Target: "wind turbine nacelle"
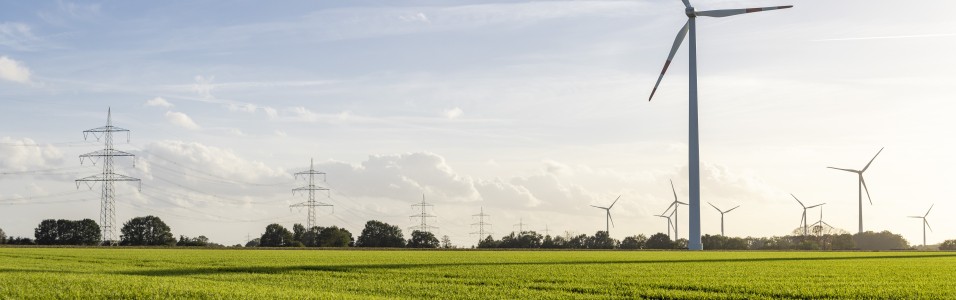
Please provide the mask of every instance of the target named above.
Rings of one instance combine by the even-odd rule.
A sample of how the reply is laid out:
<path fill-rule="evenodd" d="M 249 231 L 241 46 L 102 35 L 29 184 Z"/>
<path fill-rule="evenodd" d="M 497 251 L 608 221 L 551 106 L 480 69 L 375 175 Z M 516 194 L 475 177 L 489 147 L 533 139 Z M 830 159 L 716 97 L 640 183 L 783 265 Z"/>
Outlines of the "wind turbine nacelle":
<path fill-rule="evenodd" d="M 690 18 L 694 18 L 696 17 L 696 13 L 694 8 L 692 7 L 687 7 L 685 10 L 685 14 Z"/>

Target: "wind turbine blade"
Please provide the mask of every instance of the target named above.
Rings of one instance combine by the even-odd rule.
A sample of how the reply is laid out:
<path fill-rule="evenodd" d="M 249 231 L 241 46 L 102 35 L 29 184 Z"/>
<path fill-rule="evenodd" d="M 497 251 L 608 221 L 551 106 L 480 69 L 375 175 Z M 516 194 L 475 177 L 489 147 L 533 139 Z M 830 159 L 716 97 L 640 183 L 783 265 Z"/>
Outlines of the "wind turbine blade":
<path fill-rule="evenodd" d="M 931 206 L 924 216 L 924 219 L 929 214 L 935 204 L 932 204 Z"/>
<path fill-rule="evenodd" d="M 676 200 L 675 202 L 672 202 L 671 205 L 668 206 L 664 213 L 667 213 L 671 208 L 676 206 L 677 204 Z M 675 210 L 676 212 L 676 207 Z"/>
<path fill-rule="evenodd" d="M 805 208 L 807 209 L 814 208 L 822 205 L 824 204 L 819 204 L 815 205 L 807 207 Z"/>
<path fill-rule="evenodd" d="M 609 211 L 607 213 L 608 220 L 609 219 L 612 226 L 613 227 L 615 227 L 613 220 L 613 218 Z"/>
<path fill-rule="evenodd" d="M 933 231 L 927 220 L 924 217 L 924 224 L 929 228 L 931 232 Z"/>
<path fill-rule="evenodd" d="M 869 201 L 872 206 L 872 200 L 866 184 L 864 179 L 861 173 L 860 180 L 861 184 L 863 185 L 864 189 L 865 190 Z"/>
<path fill-rule="evenodd" d="M 918 218 L 922 219 L 925 217 L 917 216 L 908 216 L 911 218 Z"/>
<path fill-rule="evenodd" d="M 678 202 L 678 199 L 676 193 L 676 189 L 674 187 L 672 180 L 670 180 L 670 183 L 672 187 L 672 191 L 674 196 L 674 201 L 677 202 Z"/>
<path fill-rule="evenodd" d="M 878 152 L 868 163 L 861 171 L 861 172 L 865 172 L 868 168 L 870 165 L 875 159 L 882 151 L 885 147 L 883 148 L 881 148 Z"/>
<path fill-rule="evenodd" d="M 712 204 L 713 203 L 707 202 L 708 204 L 714 208 L 719 212 L 721 212 L 721 210 Z"/>
<path fill-rule="evenodd" d="M 671 62 L 682 42 L 688 31 L 689 25 L 689 20 L 679 31 L 676 37 L 663 68 L 648 100 L 651 101 L 659 85 Z M 688 8 L 689 6 L 688 0 L 682 0 Z"/>
<path fill-rule="evenodd" d="M 615 198 L 615 201 L 607 208 L 609 209 L 613 207 L 620 198 L 623 195 L 619 195 L 619 198 L 618 196 L 616 200 Z"/>
<path fill-rule="evenodd" d="M 737 208 L 741 206 L 739 205 L 726 211 L 723 213 L 727 213 L 731 211 L 736 209 Z"/>
<path fill-rule="evenodd" d="M 676 203 L 684 205 L 690 205 L 688 204 L 683 202 L 677 201 L 676 202 Z"/>
<path fill-rule="evenodd" d="M 806 209 L 807 207 L 796 197 L 794 196 L 796 195 L 791 194 L 791 195 L 802 207 Z"/>
<path fill-rule="evenodd" d="M 688 0 L 681 0 L 685 7 L 686 8 L 690 8 L 691 6 Z"/>
<path fill-rule="evenodd" d="M 704 11 L 696 12 L 696 16 L 717 17 L 724 17 L 742 14 L 773 10 L 792 8 L 792 5 L 787 5 L 785 6 L 762 7 L 756 8 L 734 9 L 711 10 L 709 11 Z"/>
<path fill-rule="evenodd" d="M 589 205 L 596 208 L 608 210 L 606 209 L 608 208 L 596 206 L 594 205 Z"/>
<path fill-rule="evenodd" d="M 840 168 L 830 167 L 826 167 L 828 168 L 837 170 L 848 171 L 846 172 L 860 173 L 860 171 L 849 169 Z"/>

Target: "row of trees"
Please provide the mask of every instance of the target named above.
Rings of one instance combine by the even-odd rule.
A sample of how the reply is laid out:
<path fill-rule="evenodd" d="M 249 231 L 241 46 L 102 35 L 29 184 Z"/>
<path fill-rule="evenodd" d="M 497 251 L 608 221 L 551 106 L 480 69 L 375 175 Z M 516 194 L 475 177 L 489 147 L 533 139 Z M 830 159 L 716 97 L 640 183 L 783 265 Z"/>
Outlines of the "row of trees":
<path fill-rule="evenodd" d="M 568 233 L 556 236 L 542 235 L 533 231 L 524 231 L 519 233 L 513 232 L 497 241 L 490 235 L 478 243 L 478 248 L 531 248 L 554 249 L 673 249 L 686 248 L 686 240 L 672 241 L 666 234 L 660 233 L 648 237 L 642 234 L 627 237 L 620 241 L 610 237 L 606 231 L 599 231 L 590 236 L 586 234 L 574 235 Z"/>
<path fill-rule="evenodd" d="M 271 224 L 266 227 L 264 233 L 258 238 L 250 241 L 244 246 L 251 247 L 374 247 L 399 248 L 403 247 L 414 248 L 426 248 L 451 247 L 450 240 L 445 236 L 443 244 L 431 232 L 421 231 L 413 231 L 410 238 L 406 241 L 400 228 L 383 222 L 373 220 L 368 222 L 357 240 L 353 238 L 352 233 L 345 229 L 334 226 L 328 227 L 314 227 L 307 229 L 300 224 L 294 224 L 292 232 L 279 224 Z"/>

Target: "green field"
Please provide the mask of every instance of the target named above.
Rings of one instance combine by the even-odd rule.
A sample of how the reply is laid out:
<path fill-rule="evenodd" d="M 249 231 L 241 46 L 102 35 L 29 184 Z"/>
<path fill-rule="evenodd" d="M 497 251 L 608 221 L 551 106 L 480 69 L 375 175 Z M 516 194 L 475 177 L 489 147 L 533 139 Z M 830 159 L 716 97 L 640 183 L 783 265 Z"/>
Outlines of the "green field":
<path fill-rule="evenodd" d="M 700 298 L 740 299 L 769 298 L 905 298 L 956 299 L 956 253 L 948 252 L 690 252 L 614 251 L 375 251 L 311 250 L 223 250 L 60 248 L 0 248 L 0 299 L 13 298 L 287 298 L 435 298 L 440 299 L 465 298 L 526 299 L 555 298 L 661 298 L 685 299 Z"/>

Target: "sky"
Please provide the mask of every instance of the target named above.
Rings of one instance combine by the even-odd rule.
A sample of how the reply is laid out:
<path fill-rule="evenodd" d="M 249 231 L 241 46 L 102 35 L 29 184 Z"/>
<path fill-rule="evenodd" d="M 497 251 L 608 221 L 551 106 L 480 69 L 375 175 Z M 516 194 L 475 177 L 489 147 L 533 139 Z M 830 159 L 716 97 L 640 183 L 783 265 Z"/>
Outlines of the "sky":
<path fill-rule="evenodd" d="M 131 130 L 129 137 L 117 134 L 115 147 L 137 156 L 115 159 L 116 172 L 143 179 L 141 184 L 117 183 L 116 222 L 147 215 L 161 216 L 176 235 L 205 236 L 218 243 L 234 245 L 261 234 L 269 223 L 305 223 L 306 211 L 289 206 L 308 199 L 290 191 L 307 183 L 291 175 L 314 166 L 328 176 L 322 184 L 332 190 L 318 199 L 335 207 L 318 209 L 317 225 L 345 227 L 357 237 L 368 219 L 399 225 L 407 234 L 416 223 L 413 206 L 424 194 L 438 236 L 448 235 L 454 245 L 469 247 L 478 240 L 475 214 L 483 209 L 496 239 L 517 229 L 579 234 L 605 230 L 605 213 L 589 205 L 606 206 L 620 196 L 613 210 L 612 238 L 666 232 L 666 220 L 658 217 L 673 199 L 669 181 L 673 180 L 679 201 L 687 202 L 687 45 L 685 40 L 652 102 L 646 101 L 685 15 L 681 1 L 288 1 L 264 4 L 260 1 L 86 1 L 0 1 L 0 227 L 9 235 L 30 237 L 41 219 L 100 219 L 99 186 L 75 185 L 75 179 L 99 173 L 102 168 L 78 157 L 104 147 L 92 136 L 85 140 L 81 131 L 103 126 L 110 109 L 114 125 Z M 727 236 L 780 236 L 798 227 L 802 210 L 790 193 L 809 205 L 823 202 L 823 221 L 852 233 L 858 230 L 857 176 L 825 167 L 860 169 L 885 146 L 865 175 L 873 205 L 864 199 L 864 230 L 899 232 L 914 245 L 922 242 L 920 216 L 933 204 L 926 240 L 931 244 L 956 237 L 956 207 L 948 196 L 954 160 L 952 83 L 956 81 L 956 22 L 946 14 L 956 9 L 954 1 L 846 1 L 692 1 L 698 10 L 793 5 L 793 9 L 697 20 L 703 234 L 720 234 L 720 215 L 706 203 L 725 209 L 741 206 L 724 217 Z M 678 211 L 679 237 L 687 237 L 687 206 Z M 820 209 L 808 211 L 812 223 L 820 219 Z"/>

